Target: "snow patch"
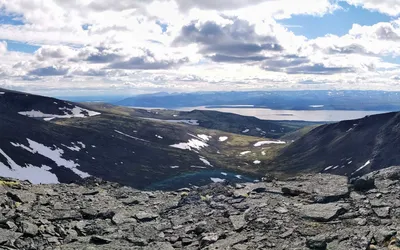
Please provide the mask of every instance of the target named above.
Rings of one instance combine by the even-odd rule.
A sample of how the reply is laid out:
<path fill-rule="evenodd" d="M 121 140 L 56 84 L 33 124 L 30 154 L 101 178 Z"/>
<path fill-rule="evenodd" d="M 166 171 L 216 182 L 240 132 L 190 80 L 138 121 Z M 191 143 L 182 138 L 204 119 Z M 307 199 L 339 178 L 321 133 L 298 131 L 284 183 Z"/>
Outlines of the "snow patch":
<path fill-rule="evenodd" d="M 223 172 L 221 172 L 221 175 L 227 176 L 227 173 Z"/>
<path fill-rule="evenodd" d="M 207 167 L 201 166 L 197 166 L 193 165 L 189 167 L 194 168 L 203 169 L 207 169 Z"/>
<path fill-rule="evenodd" d="M 34 154 L 39 154 L 53 161 L 58 165 L 56 166 L 62 166 L 71 169 L 74 173 L 78 175 L 82 178 L 85 178 L 91 176 L 87 173 L 82 171 L 76 168 L 80 165 L 71 160 L 67 160 L 62 158 L 63 153 L 65 152 L 63 150 L 56 147 L 55 148 L 54 150 L 49 147 L 47 147 L 44 145 L 34 141 L 27 138 L 29 145 L 29 149 L 28 151 Z M 25 146 L 23 147 L 20 148 L 26 149 L 27 147 Z"/>
<path fill-rule="evenodd" d="M 45 118 L 47 122 L 51 117 L 52 119 L 59 118 L 63 119 L 70 118 L 83 118 L 100 115 L 101 113 L 93 111 L 76 106 L 74 108 L 70 109 L 65 107 L 63 108 L 59 108 L 60 110 L 64 110 L 64 115 L 48 114 L 35 110 L 18 112 L 18 114 L 33 118 Z"/>
<path fill-rule="evenodd" d="M 247 133 L 251 130 L 248 129 L 246 129 L 241 132 L 243 133 Z"/>
<path fill-rule="evenodd" d="M 267 154 L 265 153 L 267 152 L 263 151 L 260 153 L 264 156 Z"/>
<path fill-rule="evenodd" d="M 276 144 L 286 144 L 286 142 L 282 141 L 278 140 L 280 141 L 261 141 L 254 144 L 255 147 L 259 147 L 263 145 Z"/>
<path fill-rule="evenodd" d="M 163 137 L 159 135 L 156 134 L 155 137 L 157 137 L 159 139 L 163 139 Z"/>
<path fill-rule="evenodd" d="M 228 137 L 226 136 L 221 136 L 220 138 L 219 136 L 219 141 L 222 142 L 226 141 L 227 139 L 228 141 Z"/>
<path fill-rule="evenodd" d="M 253 163 L 257 165 L 261 163 L 261 161 L 257 160 L 253 161 Z"/>
<path fill-rule="evenodd" d="M 370 164 L 371 162 L 369 159 L 367 162 L 355 171 L 354 170 L 353 174 L 361 170 Z"/>
<path fill-rule="evenodd" d="M 225 181 L 225 179 L 217 178 L 210 177 L 211 181 L 213 181 L 215 183 L 221 183 Z"/>
<path fill-rule="evenodd" d="M 149 141 L 142 139 L 129 135 L 117 130 L 113 130 L 117 133 L 133 139 L 146 142 L 150 142 Z"/>
<path fill-rule="evenodd" d="M 204 134 L 199 134 L 196 136 L 200 138 L 204 141 L 209 141 L 212 137 L 213 136 L 209 136 Z"/>
<path fill-rule="evenodd" d="M 0 95 L 4 95 L 6 93 L 4 92 L 0 92 Z"/>
<path fill-rule="evenodd" d="M 203 157 L 200 157 L 199 160 L 201 161 L 206 165 L 213 167 L 213 166 L 208 160 Z"/>
<path fill-rule="evenodd" d="M 324 171 L 325 171 L 329 170 L 333 168 L 333 166 L 329 166 L 325 168 Z"/>
<path fill-rule="evenodd" d="M 171 169 L 175 169 L 179 168 L 179 166 L 170 166 Z"/>
<path fill-rule="evenodd" d="M 245 151 L 240 153 L 241 156 L 246 155 L 252 152 L 250 151 Z"/>
<path fill-rule="evenodd" d="M 235 175 L 236 178 L 241 179 L 242 179 L 242 176 L 240 175 Z"/>
<path fill-rule="evenodd" d="M 208 144 L 204 142 L 197 139 L 188 139 L 190 140 L 186 143 L 184 142 L 176 144 L 170 145 L 170 147 L 186 150 L 191 150 L 195 149 L 199 150 L 204 147 L 208 147 Z"/>
<path fill-rule="evenodd" d="M 6 158 L 7 162 L 10 167 L 7 166 L 0 162 L 0 176 L 18 179 L 23 180 L 28 180 L 34 184 L 46 184 L 59 183 L 58 179 L 56 175 L 50 172 L 51 168 L 42 164 L 42 167 L 37 167 L 27 163 L 25 167 L 20 166 L 16 163 L 0 148 L 0 154 Z"/>

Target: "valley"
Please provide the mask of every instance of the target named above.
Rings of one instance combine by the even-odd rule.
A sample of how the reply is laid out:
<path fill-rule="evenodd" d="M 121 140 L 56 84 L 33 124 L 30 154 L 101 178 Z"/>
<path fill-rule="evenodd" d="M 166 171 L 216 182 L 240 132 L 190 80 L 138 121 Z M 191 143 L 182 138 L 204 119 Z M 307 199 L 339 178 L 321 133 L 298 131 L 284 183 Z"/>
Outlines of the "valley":
<path fill-rule="evenodd" d="M 257 181 L 267 174 L 281 178 L 285 178 L 301 173 L 327 173 L 345 175 L 351 178 L 382 168 L 400 164 L 400 160 L 394 152 L 398 144 L 398 112 L 369 116 L 360 119 L 327 124 L 301 121 L 275 121 L 261 120 L 254 117 L 204 110 L 182 111 L 159 109 L 136 109 L 103 103 L 74 103 L 57 99 L 4 90 L 0 96 L 0 141 L 0 175 L 20 179 L 27 179 L 34 183 L 67 183 L 92 176 L 140 189 L 156 189 L 173 190 L 193 185 L 195 186 L 227 180 L 234 183 Z"/>

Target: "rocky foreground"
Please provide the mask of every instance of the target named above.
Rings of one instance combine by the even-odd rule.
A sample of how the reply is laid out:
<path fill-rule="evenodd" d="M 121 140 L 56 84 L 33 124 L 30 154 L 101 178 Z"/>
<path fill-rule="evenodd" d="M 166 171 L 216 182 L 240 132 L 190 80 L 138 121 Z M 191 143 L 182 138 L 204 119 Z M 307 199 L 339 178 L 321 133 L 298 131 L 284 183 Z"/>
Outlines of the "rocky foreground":
<path fill-rule="evenodd" d="M 6 179 L 0 179 L 0 249 L 142 249 L 155 250 L 192 249 L 233 249 L 237 250 L 254 249 L 324 249 L 335 250 L 400 249 L 400 240 L 396 236 L 400 223 L 400 167 L 394 167 L 369 174 L 349 184 L 346 177 L 330 175 L 307 175 L 284 181 L 268 180 L 264 182 L 239 185 L 219 184 L 198 188 L 180 190 L 175 192 L 145 192 L 95 179 L 86 179 L 83 183 L 72 184 L 38 185 Z"/>

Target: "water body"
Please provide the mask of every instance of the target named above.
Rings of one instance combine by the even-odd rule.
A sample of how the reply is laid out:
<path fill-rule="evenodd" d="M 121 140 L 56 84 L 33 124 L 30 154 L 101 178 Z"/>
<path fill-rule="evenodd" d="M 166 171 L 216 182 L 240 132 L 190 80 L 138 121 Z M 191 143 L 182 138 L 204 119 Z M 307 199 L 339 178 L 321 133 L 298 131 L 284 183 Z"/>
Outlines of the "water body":
<path fill-rule="evenodd" d="M 217 182 L 221 182 L 226 180 L 232 183 L 255 182 L 257 178 L 235 173 L 222 170 L 218 170 L 206 170 L 193 173 L 187 173 L 177 176 L 168 179 L 163 181 L 154 183 L 146 188 L 148 190 L 176 190 L 182 188 L 193 186 L 201 186 Z"/>
<path fill-rule="evenodd" d="M 387 111 L 360 111 L 338 110 L 275 110 L 264 108 L 259 108 L 245 107 L 241 105 L 241 107 L 224 106 L 222 107 L 209 107 L 205 106 L 191 107 L 178 108 L 175 110 L 183 111 L 204 110 L 210 110 L 231 113 L 247 116 L 253 116 L 265 120 L 291 120 L 296 121 L 333 122 L 345 120 L 350 120 L 362 118 L 366 116 L 389 112 Z M 314 105 L 318 107 L 320 106 Z"/>

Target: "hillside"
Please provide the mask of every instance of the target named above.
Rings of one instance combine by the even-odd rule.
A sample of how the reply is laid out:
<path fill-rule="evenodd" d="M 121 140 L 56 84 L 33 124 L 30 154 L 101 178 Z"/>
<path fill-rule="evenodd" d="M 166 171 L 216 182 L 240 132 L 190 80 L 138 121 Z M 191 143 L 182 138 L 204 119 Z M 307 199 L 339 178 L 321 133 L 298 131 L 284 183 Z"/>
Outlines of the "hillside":
<path fill-rule="evenodd" d="M 399 203 L 398 199 L 400 167 L 393 167 L 383 171 L 375 172 L 349 185 L 346 177 L 325 174 L 299 176 L 290 180 L 232 185 L 221 183 L 201 187 L 187 188 L 171 192 L 146 192 L 92 178 L 86 179 L 74 184 L 38 185 L 0 178 L 0 249 L 55 249 L 72 250 L 91 249 L 118 250 L 122 249 L 145 250 L 170 250 L 179 249 L 192 250 L 259 249 L 322 250 L 400 250 L 400 241 L 398 231 L 400 224 L 398 213 Z M 361 184 L 366 182 L 373 184 L 368 190 Z"/>
<path fill-rule="evenodd" d="M 198 126 L 145 118 L 129 114 L 118 113 L 113 109 L 94 110 L 83 105 L 51 98 L 3 90 L 0 96 L 0 142 L 0 176 L 28 179 L 34 183 L 69 182 L 89 176 L 101 177 L 107 180 L 139 188 L 145 188 L 152 184 L 191 173 L 206 172 L 206 177 L 194 180 L 196 184 L 205 184 L 223 179 L 240 182 L 244 181 L 246 175 L 252 179 L 262 176 L 265 162 L 275 156 L 276 152 L 284 146 L 285 142 L 209 129 Z M 260 146 L 253 146 L 264 140 L 271 144 L 267 150 Z"/>
<path fill-rule="evenodd" d="M 148 118 L 148 119 L 168 121 L 172 123 L 188 124 L 206 128 L 244 135 L 269 138 L 278 138 L 288 133 L 293 132 L 306 126 L 309 126 L 322 123 L 305 122 L 287 121 L 286 122 L 262 120 L 255 117 L 247 116 L 243 116 L 235 114 L 214 111 L 194 110 L 189 112 L 161 109 L 144 109 L 130 108 L 103 103 L 84 103 L 84 105 L 92 109 L 99 110 L 103 112 L 111 112 L 115 114 L 126 115 L 134 117 Z"/>
<path fill-rule="evenodd" d="M 323 125 L 316 128 L 284 149 L 272 163 L 275 167 L 274 169 L 286 173 L 292 174 L 308 172 L 320 172 L 337 174 L 351 176 L 351 177 L 361 175 L 368 172 L 394 165 L 400 164 L 400 113 L 393 112 L 389 113 L 371 116 L 356 120 L 344 121 L 338 123 Z"/>

